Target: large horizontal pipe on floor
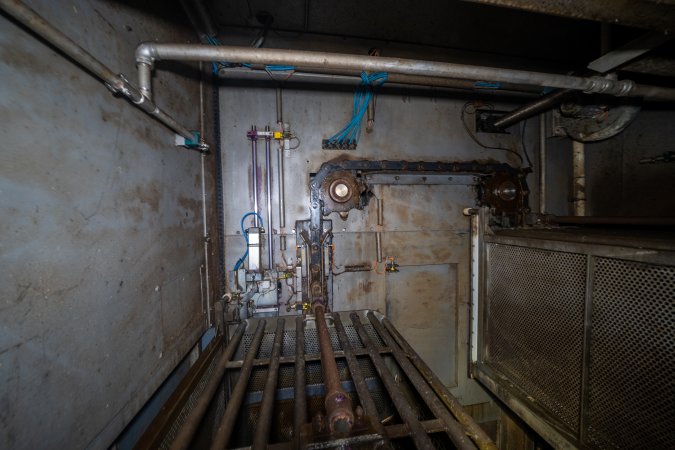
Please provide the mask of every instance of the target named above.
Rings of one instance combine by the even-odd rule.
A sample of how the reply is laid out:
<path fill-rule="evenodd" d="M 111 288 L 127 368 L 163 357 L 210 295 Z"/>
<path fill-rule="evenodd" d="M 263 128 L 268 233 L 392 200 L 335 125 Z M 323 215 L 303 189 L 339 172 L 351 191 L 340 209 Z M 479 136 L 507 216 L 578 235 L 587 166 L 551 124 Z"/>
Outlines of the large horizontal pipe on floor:
<path fill-rule="evenodd" d="M 270 365 L 267 372 L 267 377 L 264 388 L 258 420 L 256 426 L 256 432 L 254 436 L 252 447 L 253 450 L 262 450 L 266 449 L 269 441 L 269 437 L 272 426 L 272 417 L 279 373 L 279 361 L 282 349 L 285 320 L 278 320 L 270 360 Z"/>
<path fill-rule="evenodd" d="M 236 329 L 223 353 L 219 356 L 215 367 L 207 385 L 197 399 L 194 406 L 185 420 L 184 424 L 172 444 L 171 450 L 184 450 L 189 448 L 194 436 L 202 421 L 207 409 L 221 384 L 223 376 L 226 372 L 227 364 L 231 359 L 235 352 L 244 334 L 247 327 L 246 322 L 242 322 Z"/>
<path fill-rule="evenodd" d="M 469 80 L 519 84 L 579 90 L 588 93 L 601 93 L 610 95 L 643 97 L 653 100 L 675 100 L 675 89 L 662 87 L 639 85 L 629 80 L 616 80 L 600 77 L 583 77 L 519 70 L 430 61 L 408 59 L 294 50 L 253 48 L 247 47 L 179 44 L 142 43 L 136 50 L 136 59 L 138 63 L 154 64 L 155 60 L 220 61 L 239 63 L 274 65 L 291 65 L 299 69 L 307 68 L 318 69 L 363 71 Z"/>
<path fill-rule="evenodd" d="M 44 19 L 32 9 L 17 0 L 0 0 L 0 7 L 10 15 L 29 29 L 60 50 L 73 60 L 104 82 L 109 89 L 116 94 L 126 97 L 130 102 L 168 127 L 186 139 L 193 140 L 195 135 L 175 119 L 162 110 L 138 89 L 128 82 L 121 74 L 117 74 L 51 24 Z M 146 72 L 138 75 L 146 77 Z M 143 81 L 149 84 L 149 79 Z"/>
<path fill-rule="evenodd" d="M 446 426 L 446 430 L 456 449 L 463 450 L 472 450 L 477 448 L 469 437 L 468 437 L 458 421 L 453 417 L 448 409 L 444 406 L 424 379 L 398 345 L 372 312 L 368 312 L 367 317 L 370 322 L 377 333 L 387 345 L 391 348 L 395 359 L 411 383 L 415 388 L 424 402 L 429 408 L 436 418 L 441 419 Z M 493 450 L 498 450 L 494 444 L 490 447 L 485 447 Z"/>
<path fill-rule="evenodd" d="M 402 392 L 389 369 L 388 369 L 384 360 L 376 350 L 358 315 L 352 311 L 350 318 L 357 333 L 362 343 L 369 353 L 370 359 L 378 375 L 390 397 L 400 417 L 407 425 L 410 431 L 410 435 L 417 449 L 424 450 L 433 450 L 435 447 L 419 421 L 417 415 Z"/>
<path fill-rule="evenodd" d="M 228 400 L 226 408 L 216 432 L 211 445 L 211 450 L 221 450 L 226 448 L 232 433 L 244 396 L 252 371 L 252 363 L 259 350 L 264 335 L 266 320 L 261 320 L 258 324 L 249 349 L 247 353 L 236 383 Z"/>
<path fill-rule="evenodd" d="M 451 412 L 456 419 L 464 428 L 467 434 L 475 443 L 478 448 L 482 450 L 496 450 L 496 445 L 479 425 L 474 420 L 470 415 L 465 412 L 460 402 L 452 395 L 444 384 L 425 362 L 421 359 L 410 345 L 405 340 L 388 319 L 384 318 L 381 323 L 394 340 L 402 349 L 439 398 Z"/>
<path fill-rule="evenodd" d="M 667 226 L 675 226 L 675 217 L 603 217 L 595 216 L 546 216 L 545 223 L 564 225 L 606 225 L 629 226 L 654 226 L 658 227 Z"/>
<path fill-rule="evenodd" d="M 314 306 L 314 311 L 321 355 L 321 363 L 324 380 L 326 394 L 324 404 L 328 423 L 331 434 L 338 433 L 346 433 L 350 431 L 354 423 L 354 415 L 351 400 L 342 387 L 340 378 L 325 317 L 325 308 L 321 305 Z"/>

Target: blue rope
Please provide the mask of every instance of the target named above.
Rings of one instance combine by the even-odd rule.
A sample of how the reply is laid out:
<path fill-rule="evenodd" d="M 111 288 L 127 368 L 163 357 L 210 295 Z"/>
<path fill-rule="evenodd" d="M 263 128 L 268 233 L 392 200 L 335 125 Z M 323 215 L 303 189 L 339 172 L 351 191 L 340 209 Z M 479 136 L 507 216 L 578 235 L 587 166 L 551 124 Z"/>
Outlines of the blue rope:
<path fill-rule="evenodd" d="M 263 220 L 261 216 L 256 212 L 247 212 L 242 218 L 240 222 L 240 227 L 243 235 L 244 235 L 246 243 L 246 250 L 244 254 L 237 262 L 234 267 L 233 271 L 236 272 L 244 262 L 248 255 L 248 242 L 249 244 L 248 235 L 244 228 L 244 223 L 245 219 L 253 215 L 257 216 L 260 221 L 260 227 L 264 227 L 263 224 Z"/>
<path fill-rule="evenodd" d="M 365 72 L 361 72 L 361 82 L 355 91 L 353 103 L 353 115 L 351 120 L 338 132 L 326 140 L 330 144 L 358 144 L 361 134 L 361 125 L 363 118 L 366 113 L 368 104 L 372 101 L 373 95 L 373 89 L 382 85 L 387 79 L 387 72 L 382 72 L 374 73 L 369 75 Z"/>

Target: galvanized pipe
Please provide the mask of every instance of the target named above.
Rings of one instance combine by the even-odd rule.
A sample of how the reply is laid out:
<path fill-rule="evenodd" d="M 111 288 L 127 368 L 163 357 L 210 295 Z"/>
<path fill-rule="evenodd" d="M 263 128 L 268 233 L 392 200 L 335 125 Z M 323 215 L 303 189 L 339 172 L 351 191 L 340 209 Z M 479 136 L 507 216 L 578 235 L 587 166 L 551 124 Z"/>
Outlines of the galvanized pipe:
<path fill-rule="evenodd" d="M 268 253 L 269 269 L 274 270 L 274 241 L 272 209 L 272 178 L 271 169 L 272 171 L 271 162 L 271 138 L 268 136 L 265 137 L 265 164 L 266 186 L 267 219 L 268 235 Z M 266 126 L 265 131 L 270 132 L 270 127 Z"/>
<path fill-rule="evenodd" d="M 254 222 L 254 226 L 257 227 L 259 226 L 259 221 L 258 216 L 259 212 L 258 199 L 258 182 L 257 159 L 257 137 L 254 135 L 251 136 L 251 142 L 252 176 L 253 202 L 253 210 L 256 214 L 253 215 Z M 252 131 L 256 130 L 255 126 L 252 126 Z"/>
<path fill-rule="evenodd" d="M 585 172 L 585 143 L 572 140 L 573 166 L 572 182 L 573 214 L 576 216 L 585 216 L 586 214 Z"/>
<path fill-rule="evenodd" d="M 377 225 L 378 225 L 376 233 L 376 252 L 377 262 L 380 263 L 383 261 L 382 247 L 381 243 L 382 237 L 381 226 L 383 225 L 383 221 L 382 200 L 378 198 L 376 199 L 377 213 Z"/>
<path fill-rule="evenodd" d="M 212 375 L 209 379 L 208 383 L 200 395 L 171 446 L 171 450 L 183 450 L 188 449 L 201 422 L 219 387 L 228 364 L 240 343 L 247 327 L 247 322 L 242 322 L 238 326 L 225 349 L 219 358 L 217 362 Z"/>
<path fill-rule="evenodd" d="M 547 111 L 551 109 L 560 103 L 570 94 L 575 91 L 568 89 L 563 89 L 552 92 L 541 97 L 541 98 L 520 107 L 504 115 L 494 122 L 494 126 L 498 128 L 507 128 L 514 124 L 540 113 Z"/>
<path fill-rule="evenodd" d="M 259 417 L 256 425 L 256 429 L 252 445 L 252 450 L 264 450 L 268 444 L 272 421 L 272 416 L 276 394 L 280 360 L 283 341 L 285 320 L 280 317 L 277 322 L 274 341 L 261 402 Z"/>
<path fill-rule="evenodd" d="M 345 433 L 350 431 L 354 422 L 354 415 L 350 398 L 342 388 L 328 329 L 325 318 L 325 310 L 323 305 L 317 304 L 314 308 L 314 312 L 319 340 L 321 355 L 321 363 L 326 394 L 324 403 L 329 427 L 331 433 Z"/>
<path fill-rule="evenodd" d="M 511 83 L 578 90 L 587 93 L 599 93 L 621 96 L 642 96 L 656 100 L 675 100 L 675 89 L 650 86 L 639 86 L 629 80 L 614 80 L 601 77 L 582 77 L 518 70 L 429 61 L 307 51 L 226 46 L 206 46 L 202 45 L 143 43 L 136 50 L 136 61 L 152 63 L 157 60 L 218 61 L 224 60 L 229 62 L 271 65 L 292 65 L 298 68 L 384 72 L 398 74 Z"/>
<path fill-rule="evenodd" d="M 410 429 L 411 436 L 418 450 L 434 450 L 435 448 L 429 437 L 417 418 L 416 414 L 399 388 L 391 373 L 387 367 L 384 360 L 374 346 L 364 327 L 361 323 L 359 316 L 355 313 L 351 313 L 350 318 L 359 336 L 361 341 L 368 351 L 371 360 L 394 405 L 400 416 Z"/>
<path fill-rule="evenodd" d="M 407 342 L 388 319 L 384 317 L 382 324 L 394 340 L 406 354 L 416 368 L 439 398 L 452 413 L 455 418 L 464 428 L 466 433 L 481 450 L 496 450 L 496 445 L 485 432 L 464 409 L 460 402 L 451 394 L 445 385 Z"/>
<path fill-rule="evenodd" d="M 285 221 L 286 219 L 285 208 L 285 185 L 284 162 L 284 145 L 282 140 L 277 150 L 278 170 L 278 196 L 279 222 L 279 246 L 281 251 L 286 250 Z M 281 131 L 285 131 L 283 120 L 282 91 L 279 86 L 276 91 L 277 126 Z"/>
<path fill-rule="evenodd" d="M 152 71 L 152 67 L 150 64 L 139 62 L 137 66 L 139 81 L 139 89 L 142 94 L 149 99 L 152 100 L 152 90 L 151 85 Z"/>
<path fill-rule="evenodd" d="M 116 74 L 110 69 L 30 8 L 18 0 L 0 0 L 0 7 L 10 15 L 32 31 L 60 50 L 88 71 L 103 81 L 110 90 L 125 97 L 135 105 L 174 131 L 187 139 L 194 139 L 193 133 L 159 108 L 149 98 L 145 96 L 135 87 L 129 83 L 123 75 Z"/>
<path fill-rule="evenodd" d="M 305 377 L 305 345 L 304 322 L 302 315 L 296 318 L 296 338 L 295 361 L 294 407 L 294 430 L 293 437 L 297 448 L 299 448 L 299 440 L 302 426 L 307 422 L 307 411 Z"/>
<path fill-rule="evenodd" d="M 384 427 L 378 417 L 378 412 L 374 401 L 369 391 L 360 366 L 342 324 L 339 314 L 334 312 L 332 315 L 336 332 L 345 356 L 346 361 L 360 401 L 366 416 L 372 418 L 371 423 L 378 434 L 382 435 L 386 442 L 386 436 Z"/>
<path fill-rule="evenodd" d="M 477 448 L 467 436 L 457 420 L 451 415 L 449 410 L 445 407 L 433 392 L 430 387 L 400 348 L 372 312 L 368 312 L 367 317 L 379 336 L 383 339 L 384 343 L 390 348 L 396 361 L 417 391 L 422 399 L 436 417 L 442 420 L 446 426 L 446 431 L 456 448 L 460 450 L 474 450 Z M 492 449 L 497 450 L 493 443 Z"/>
<path fill-rule="evenodd" d="M 227 447 L 232 432 L 237 418 L 252 371 L 253 362 L 257 354 L 264 335 L 266 320 L 261 320 L 257 327 L 252 341 L 243 363 L 239 376 L 231 395 L 228 400 L 226 408 L 211 445 L 211 450 L 221 450 Z"/>

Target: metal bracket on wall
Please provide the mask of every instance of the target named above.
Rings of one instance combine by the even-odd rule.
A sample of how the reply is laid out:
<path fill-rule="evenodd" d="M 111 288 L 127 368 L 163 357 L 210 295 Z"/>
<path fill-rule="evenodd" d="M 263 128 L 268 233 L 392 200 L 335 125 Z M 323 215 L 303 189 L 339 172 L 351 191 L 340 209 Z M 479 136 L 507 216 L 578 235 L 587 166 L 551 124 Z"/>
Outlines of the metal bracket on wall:
<path fill-rule="evenodd" d="M 324 249 L 332 243 L 332 222 L 324 220 L 324 216 L 336 211 L 344 220 L 352 209 L 364 210 L 373 196 L 369 186 L 377 184 L 404 185 L 463 185 L 476 186 L 478 205 L 490 206 L 496 219 L 500 218 L 507 224 L 521 223 L 525 213 L 529 211 L 527 200 L 529 193 L 525 178 L 528 173 L 504 163 L 400 161 L 338 160 L 324 163 L 316 174 L 311 175 L 310 187 L 311 219 L 296 222 L 296 232 L 299 237 L 298 256 L 304 252 L 306 257 L 303 281 L 303 296 L 312 308 L 318 305 L 328 306 L 332 300 L 332 270 Z"/>

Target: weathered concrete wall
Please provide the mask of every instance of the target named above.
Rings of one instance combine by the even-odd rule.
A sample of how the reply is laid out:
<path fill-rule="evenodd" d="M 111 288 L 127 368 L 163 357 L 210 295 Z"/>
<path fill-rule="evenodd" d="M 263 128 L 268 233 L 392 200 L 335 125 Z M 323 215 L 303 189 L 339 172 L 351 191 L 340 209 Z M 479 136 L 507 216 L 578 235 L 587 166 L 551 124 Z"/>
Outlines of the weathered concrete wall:
<path fill-rule="evenodd" d="M 382 199 L 384 207 L 383 252 L 385 256 L 396 256 L 401 267 L 398 274 L 385 275 L 374 271 L 339 275 L 334 280 L 334 310 L 373 308 L 387 314 L 405 337 L 464 403 L 478 403 L 488 400 L 477 385 L 467 378 L 467 349 L 469 308 L 469 219 L 462 215 L 462 209 L 475 205 L 475 194 L 469 186 L 393 186 L 375 188 L 375 194 Z M 318 170 L 322 163 L 344 154 L 352 158 L 451 161 L 493 159 L 519 165 L 517 157 L 503 151 L 483 149 L 473 142 L 461 125 L 460 115 L 463 104 L 476 97 L 443 94 L 440 90 L 382 92 L 377 99 L 375 131 L 371 134 L 363 133 L 356 152 L 321 150 L 321 141 L 339 130 L 351 118 L 353 89 L 301 88 L 287 82 L 283 91 L 283 117 L 303 143 L 285 159 L 288 248 L 284 258 L 295 260 L 295 236 L 291 233 L 296 221 L 309 218 L 309 174 Z M 240 231 L 240 217 L 252 209 L 250 145 L 245 133 L 253 125 L 274 127 L 276 120 L 274 87 L 241 86 L 226 82 L 221 91 L 221 116 L 224 169 L 226 264 L 229 274 L 246 247 Z M 373 201 L 365 211 L 351 211 L 346 222 L 332 214 L 337 272 L 346 264 L 372 263 L 376 260 L 375 243 L 377 219 Z M 520 136 L 517 128 L 511 136 L 480 136 L 485 143 L 520 146 Z M 264 142 L 258 142 L 261 211 L 265 211 Z M 533 158 L 536 154 L 537 130 L 535 118 L 528 126 L 526 142 Z M 276 147 L 273 147 L 273 208 L 274 228 L 278 229 L 276 177 Z M 318 47 L 317 43 L 298 42 L 294 44 L 270 42 L 269 47 Z M 508 110 L 511 106 L 498 103 L 495 98 L 495 108 Z M 530 181 L 535 189 L 536 174 Z M 277 246 L 277 262 L 282 262 Z M 385 265 L 380 264 L 377 271 L 382 272 Z M 532 205 L 538 204 L 535 192 Z"/>
<path fill-rule="evenodd" d="M 10 449 L 106 447 L 177 364 L 205 328 L 200 282 L 200 266 L 203 262 L 200 155 L 173 146 L 173 133 L 123 100 L 117 99 L 97 80 L 4 15 L 0 17 L 0 125 L 3 145 L 0 154 L 0 419 L 0 447 Z M 116 2 L 83 0 L 64 2 L 37 0 L 27 3 L 114 70 L 135 78 L 133 51 L 143 40 L 189 40 L 193 34 L 166 21 Z M 181 64 L 179 73 L 160 72 L 154 80 L 158 103 L 191 128 L 197 126 L 198 71 L 193 67 Z"/>

